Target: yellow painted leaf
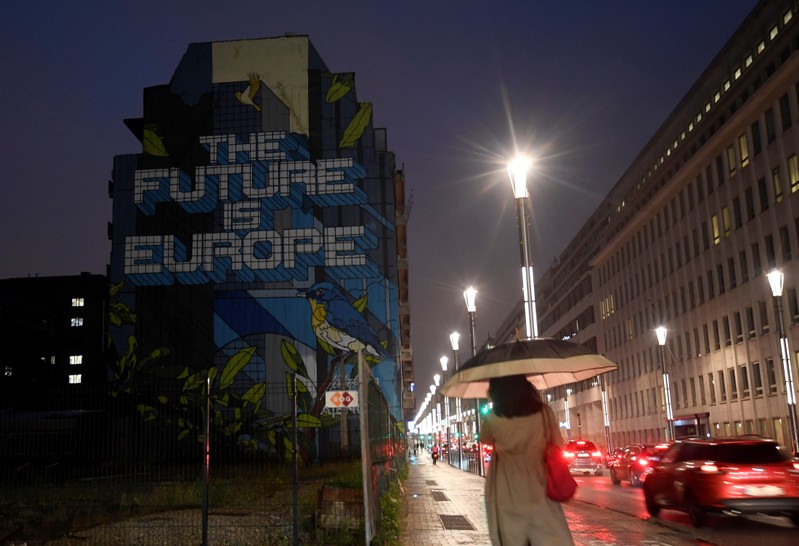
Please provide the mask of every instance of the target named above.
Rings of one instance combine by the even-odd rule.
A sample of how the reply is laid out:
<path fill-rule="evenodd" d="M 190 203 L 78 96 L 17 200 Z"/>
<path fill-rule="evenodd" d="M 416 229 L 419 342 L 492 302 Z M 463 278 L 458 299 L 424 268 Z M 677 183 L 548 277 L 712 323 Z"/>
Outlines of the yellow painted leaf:
<path fill-rule="evenodd" d="M 143 131 L 143 149 L 144 153 L 155 156 L 164 157 L 168 157 L 169 155 L 162 140 L 154 131 L 145 128 Z"/>
<path fill-rule="evenodd" d="M 359 313 L 363 313 L 364 309 L 365 309 L 367 304 L 368 294 L 365 293 L 362 297 L 357 299 L 353 304 L 356 309 L 357 309 Z"/>
<path fill-rule="evenodd" d="M 222 390 L 232 385 L 236 376 L 251 359 L 255 352 L 255 347 L 247 347 L 236 354 L 229 360 L 222 373 L 220 379 L 219 389 Z"/>
<path fill-rule="evenodd" d="M 337 101 L 344 97 L 351 89 L 351 80 L 347 79 L 347 80 L 340 81 L 337 74 L 333 76 L 333 80 L 330 87 L 327 92 L 326 97 L 326 103 L 332 103 Z"/>
<path fill-rule="evenodd" d="M 358 141 L 369 124 L 372 116 L 372 102 L 364 102 L 345 130 L 342 138 L 339 144 L 339 148 L 352 147 Z"/>

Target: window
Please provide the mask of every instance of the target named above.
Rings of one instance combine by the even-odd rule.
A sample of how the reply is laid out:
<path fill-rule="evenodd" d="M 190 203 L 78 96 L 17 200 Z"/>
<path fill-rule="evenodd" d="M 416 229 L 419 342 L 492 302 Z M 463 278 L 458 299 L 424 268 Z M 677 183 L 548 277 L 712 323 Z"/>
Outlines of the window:
<path fill-rule="evenodd" d="M 768 393 L 771 395 L 776 394 L 777 390 L 777 384 L 775 367 L 773 359 L 766 359 L 766 373 L 767 377 Z"/>
<path fill-rule="evenodd" d="M 714 284 L 712 271 L 708 270 L 706 273 L 708 289 L 708 300 L 712 300 L 715 296 L 715 288 Z"/>
<path fill-rule="evenodd" d="M 746 135 L 745 133 L 739 136 L 738 139 L 739 156 L 741 167 L 742 168 L 746 167 L 749 162 L 749 156 Z M 732 164 L 734 163 L 731 161 L 729 162 Z"/>
<path fill-rule="evenodd" d="M 760 203 L 761 212 L 768 210 L 769 206 L 768 194 L 768 190 L 765 177 L 758 180 L 758 187 Z"/>
<path fill-rule="evenodd" d="M 83 307 L 84 305 L 84 298 L 73 298 L 72 297 L 71 302 L 72 307 Z"/>
<path fill-rule="evenodd" d="M 788 307 L 791 319 L 792 324 L 799 322 L 799 302 L 797 299 L 797 291 L 793 288 L 789 288 L 787 291 Z"/>
<path fill-rule="evenodd" d="M 710 349 L 709 330 L 707 324 L 703 324 L 703 334 L 705 350 L 705 354 L 709 354 L 710 353 Z"/>
<path fill-rule="evenodd" d="M 721 370 L 717 372 L 718 385 L 720 396 L 721 402 L 726 402 L 727 398 L 727 392 L 724 374 Z"/>
<path fill-rule="evenodd" d="M 750 306 L 745 309 L 748 337 L 749 340 L 755 337 L 756 333 L 754 315 L 753 307 Z"/>
<path fill-rule="evenodd" d="M 741 271 L 741 280 L 742 284 L 748 282 L 748 264 L 746 254 L 743 250 L 739 252 L 739 264 Z"/>
<path fill-rule="evenodd" d="M 767 235 L 764 239 L 766 250 L 767 263 L 770 269 L 776 268 L 776 253 L 774 241 L 773 236 Z"/>
<path fill-rule="evenodd" d="M 724 294 L 726 291 L 726 287 L 725 283 L 723 266 L 719 263 L 717 266 L 717 277 L 719 289 L 719 294 Z"/>
<path fill-rule="evenodd" d="M 767 138 L 767 143 L 770 144 L 775 140 L 776 136 L 776 130 L 775 125 L 774 114 L 773 109 L 769 108 L 765 114 L 765 119 Z"/>
<path fill-rule="evenodd" d="M 737 344 L 743 341 L 743 329 L 742 318 L 740 312 L 736 311 L 733 315 L 733 319 L 735 331 L 735 340 Z"/>
<path fill-rule="evenodd" d="M 742 228 L 742 218 L 740 200 L 737 196 L 733 200 L 733 214 L 735 229 Z"/>
<path fill-rule="evenodd" d="M 755 207 L 752 187 L 745 189 L 745 198 L 747 213 L 747 221 L 752 221 L 755 217 Z"/>
<path fill-rule="evenodd" d="M 718 320 L 713 320 L 712 323 L 713 332 L 714 350 L 719 351 L 721 348 L 721 344 L 719 327 Z"/>
<path fill-rule="evenodd" d="M 70 355 L 69 358 L 69 364 L 72 365 L 79 365 L 83 363 L 82 360 L 82 355 Z"/>
<path fill-rule="evenodd" d="M 751 126 L 751 130 L 753 145 L 753 155 L 756 156 L 762 151 L 761 137 L 760 133 L 759 122 L 755 121 Z"/>
<path fill-rule="evenodd" d="M 84 321 L 83 317 L 74 317 L 70 319 L 70 323 L 71 327 L 82 327 L 83 325 L 83 321 Z"/>
<path fill-rule="evenodd" d="M 695 378 L 691 377 L 689 380 L 690 386 L 692 405 L 694 407 L 696 407 L 697 403 L 696 390 Z"/>
<path fill-rule="evenodd" d="M 721 209 L 722 217 L 722 223 L 724 232 L 724 236 L 727 238 L 731 236 L 731 225 L 730 220 L 729 209 L 726 205 Z"/>
<path fill-rule="evenodd" d="M 797 162 L 797 156 L 794 154 L 787 159 L 788 171 L 788 182 L 792 193 L 798 191 L 799 191 L 799 166 Z"/>
<path fill-rule="evenodd" d="M 779 233 L 780 243 L 782 254 L 782 259 L 783 263 L 789 262 L 792 258 L 792 254 L 790 242 L 789 232 L 787 226 L 783 226 L 779 228 Z"/>
<path fill-rule="evenodd" d="M 787 131 L 792 125 L 792 121 L 789 100 L 787 93 L 780 98 L 779 102 L 781 118 L 783 132 Z"/>
<path fill-rule="evenodd" d="M 710 404 L 716 404 L 716 396 L 715 385 L 712 372 L 707 374 L 708 381 L 708 385 L 710 393 Z"/>
<path fill-rule="evenodd" d="M 80 384 L 82 381 L 82 374 L 70 374 L 68 378 L 69 384 Z"/>
<path fill-rule="evenodd" d="M 728 368 L 728 379 L 730 392 L 730 396 L 733 401 L 738 399 L 737 381 L 736 374 L 736 368 Z"/>
<path fill-rule="evenodd" d="M 706 404 L 706 399 L 704 381 L 704 377 L 700 375 L 698 378 L 699 382 L 699 389 L 701 401 L 701 404 L 704 405 Z"/>
<path fill-rule="evenodd" d="M 741 398 L 750 398 L 750 390 L 749 379 L 746 365 L 739 366 L 739 382 L 741 393 Z"/>
<path fill-rule="evenodd" d="M 722 319 L 722 323 L 724 339 L 724 343 L 727 348 L 732 345 L 731 331 L 729 317 L 725 315 Z"/>
<path fill-rule="evenodd" d="M 721 240 L 719 221 L 718 215 L 714 214 L 711 218 L 711 222 L 713 238 L 714 245 L 720 244 Z"/>
<path fill-rule="evenodd" d="M 783 190 L 781 181 L 780 176 L 780 172 L 779 167 L 775 167 L 772 171 L 772 184 L 774 192 L 775 199 L 775 203 L 779 203 L 782 202 L 783 194 Z"/>
<path fill-rule="evenodd" d="M 758 397 L 763 395 L 763 387 L 760 366 L 760 362 L 752 362 L 752 382 L 754 386 L 754 396 Z"/>
<path fill-rule="evenodd" d="M 767 309 L 766 302 L 760 301 L 758 304 L 760 317 L 761 327 L 761 335 L 768 334 L 769 330 L 769 322 Z"/>
<path fill-rule="evenodd" d="M 755 243 L 751 245 L 752 252 L 753 266 L 753 276 L 756 277 L 762 274 L 762 265 L 761 258 L 759 250 L 759 243 Z"/>
<path fill-rule="evenodd" d="M 727 262 L 728 266 L 729 282 L 730 290 L 736 287 L 737 283 L 735 267 L 735 263 L 733 258 L 728 258 Z"/>
<path fill-rule="evenodd" d="M 735 173 L 736 169 L 735 153 L 734 146 L 730 145 L 727 149 L 728 170 L 730 177 Z M 724 183 L 723 166 L 723 160 L 721 155 L 719 155 L 716 160 L 717 166 L 717 173 L 718 185 L 720 186 Z"/>

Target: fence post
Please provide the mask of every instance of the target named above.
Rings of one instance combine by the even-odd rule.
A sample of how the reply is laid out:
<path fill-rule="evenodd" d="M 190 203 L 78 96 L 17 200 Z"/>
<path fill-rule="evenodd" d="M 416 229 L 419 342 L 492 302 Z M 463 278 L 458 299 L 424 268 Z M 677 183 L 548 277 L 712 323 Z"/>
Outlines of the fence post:
<path fill-rule="evenodd" d="M 203 462 L 204 476 L 203 489 L 202 512 L 202 546 L 208 546 L 208 524 L 209 502 L 210 459 L 210 396 L 211 380 L 210 375 L 207 379 L 205 417 L 204 430 L 205 428 L 204 443 L 204 453 Z"/>
<path fill-rule="evenodd" d="M 293 451 L 292 460 L 293 504 L 293 542 L 294 546 L 298 546 L 299 542 L 299 521 L 298 498 L 298 460 L 297 456 L 298 448 L 298 432 L 297 427 L 298 423 L 297 414 L 297 375 L 295 370 L 292 377 L 293 384 L 292 389 L 293 421 Z"/>

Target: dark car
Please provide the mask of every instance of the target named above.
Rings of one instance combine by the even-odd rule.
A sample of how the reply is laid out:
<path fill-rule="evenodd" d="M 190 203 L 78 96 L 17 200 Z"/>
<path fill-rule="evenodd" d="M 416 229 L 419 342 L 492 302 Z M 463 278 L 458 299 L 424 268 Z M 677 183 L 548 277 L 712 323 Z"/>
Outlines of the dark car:
<path fill-rule="evenodd" d="M 602 475 L 604 466 L 602 454 L 593 442 L 585 440 L 572 440 L 566 442 L 563 448 L 564 455 L 569 465 L 571 472 L 588 474 L 593 473 L 598 476 Z"/>
<path fill-rule="evenodd" d="M 788 517 L 799 527 L 799 459 L 793 458 L 790 452 L 774 440 L 761 437 L 743 436 L 732 438 L 706 439 L 683 439 L 672 445 L 657 464 L 649 468 L 643 483 L 646 508 L 652 516 L 657 516 L 661 509 L 673 509 L 687 512 L 695 526 L 702 526 L 710 513 L 730 515 L 759 514 Z"/>
<path fill-rule="evenodd" d="M 647 445 L 639 444 L 632 445 L 625 448 L 621 455 L 614 459 L 609 466 L 610 477 L 613 484 L 617 485 L 624 481 L 629 481 L 633 487 L 640 487 L 646 472 L 649 467 L 660 461 L 662 455 L 669 448 L 669 444 L 661 443 L 663 444 L 651 444 Z"/>

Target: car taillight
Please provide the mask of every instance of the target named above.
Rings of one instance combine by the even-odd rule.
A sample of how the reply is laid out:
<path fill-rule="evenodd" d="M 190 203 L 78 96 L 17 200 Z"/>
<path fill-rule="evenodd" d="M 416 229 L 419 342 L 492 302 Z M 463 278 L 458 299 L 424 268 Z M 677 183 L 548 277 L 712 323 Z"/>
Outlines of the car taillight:
<path fill-rule="evenodd" d="M 718 467 L 718 466 L 712 463 L 708 462 L 704 463 L 700 466 L 700 471 L 704 473 L 712 474 L 719 473 L 721 472 Z"/>
<path fill-rule="evenodd" d="M 563 453 L 566 458 L 572 458 L 576 455 L 573 452 L 565 451 Z"/>
<path fill-rule="evenodd" d="M 647 466 L 649 463 L 648 459 L 644 458 L 645 457 L 641 457 L 637 459 L 637 463 L 641 466 Z"/>
<path fill-rule="evenodd" d="M 795 470 L 799 470 L 799 461 L 796 461 L 792 463 L 792 465 Z"/>
<path fill-rule="evenodd" d="M 596 451 L 591 453 L 591 456 L 597 458 L 601 458 L 601 453 L 600 451 Z"/>

